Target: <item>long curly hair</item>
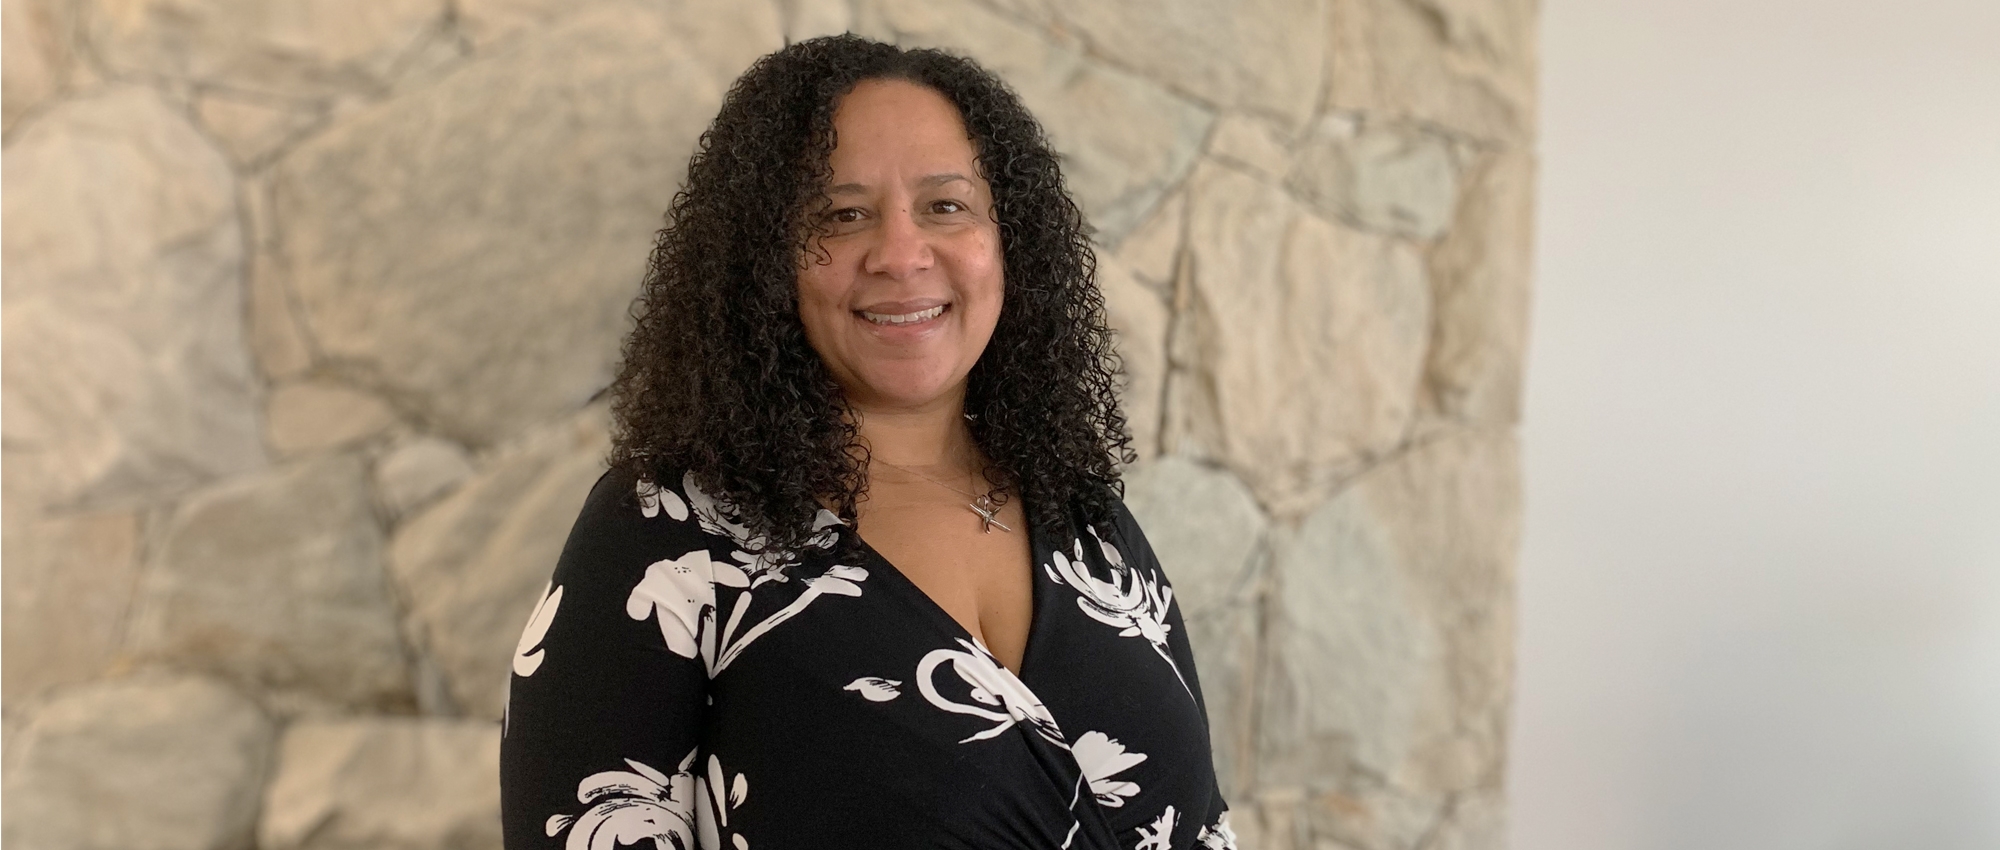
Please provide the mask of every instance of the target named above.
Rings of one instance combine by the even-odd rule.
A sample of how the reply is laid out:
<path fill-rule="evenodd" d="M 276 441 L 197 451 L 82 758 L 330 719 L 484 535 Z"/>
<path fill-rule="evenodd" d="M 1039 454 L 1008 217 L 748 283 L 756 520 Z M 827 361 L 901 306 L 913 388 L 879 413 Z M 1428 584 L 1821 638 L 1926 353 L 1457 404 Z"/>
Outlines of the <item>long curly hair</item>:
<path fill-rule="evenodd" d="M 732 86 L 689 162 L 685 187 L 675 195 L 658 232 L 611 393 L 614 424 L 610 463 L 653 482 L 685 469 L 703 489 L 728 503 L 763 548 L 787 551 L 804 547 L 822 498 L 850 523 L 868 486 L 868 459 L 843 392 L 808 341 L 798 311 L 797 274 L 810 259 L 836 140 L 833 119 L 840 98 L 865 79 L 899 79 L 930 87 L 956 106 L 974 143 L 978 167 L 991 186 L 1003 255 L 1003 304 L 995 332 L 970 374 L 964 412 L 999 502 L 1009 489 L 1022 495 L 1031 524 L 1073 532 L 1073 507 L 1091 524 L 1109 524 L 1123 492 L 1118 465 L 1135 461 L 1117 395 L 1119 364 L 1106 323 L 1086 221 L 1065 188 L 1058 158 L 1040 125 L 1005 83 L 967 58 L 931 49 L 903 49 L 850 34 L 801 41 L 758 59 Z"/>

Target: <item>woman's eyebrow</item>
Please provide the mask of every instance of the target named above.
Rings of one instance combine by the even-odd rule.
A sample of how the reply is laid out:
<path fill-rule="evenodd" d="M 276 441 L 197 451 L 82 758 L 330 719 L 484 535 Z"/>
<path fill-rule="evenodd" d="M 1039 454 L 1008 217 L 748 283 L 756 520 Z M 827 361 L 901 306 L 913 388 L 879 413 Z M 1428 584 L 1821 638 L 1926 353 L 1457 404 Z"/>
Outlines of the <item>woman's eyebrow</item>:
<path fill-rule="evenodd" d="M 951 172 L 926 175 L 917 182 L 917 188 L 930 188 L 952 182 L 973 182 L 961 173 Z M 827 190 L 827 195 L 853 195 L 866 193 L 868 187 L 858 183 L 845 183 L 831 186 Z"/>
<path fill-rule="evenodd" d="M 970 179 L 963 175 L 955 173 L 940 173 L 928 175 L 918 181 L 919 188 L 929 188 L 956 181 L 971 183 Z"/>

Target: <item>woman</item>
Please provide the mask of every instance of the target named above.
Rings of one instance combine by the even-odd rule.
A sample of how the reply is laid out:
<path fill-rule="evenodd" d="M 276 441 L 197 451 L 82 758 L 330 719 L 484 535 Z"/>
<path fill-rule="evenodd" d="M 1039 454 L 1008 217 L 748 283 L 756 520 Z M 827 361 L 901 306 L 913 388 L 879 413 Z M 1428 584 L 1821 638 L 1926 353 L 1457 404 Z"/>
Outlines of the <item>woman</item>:
<path fill-rule="evenodd" d="M 1042 130 L 1003 83 L 965 59 L 842 36 L 806 41 L 760 59 L 731 89 L 660 232 L 613 397 L 617 431 L 611 469 L 592 491 L 517 652 L 501 761 L 507 846 L 606 850 L 651 839 L 655 847 L 1218 848 L 1233 845 L 1211 764 L 1204 708 L 1181 616 L 1158 564 L 1119 495 L 1117 464 L 1131 459 L 1114 391 L 1116 369 L 1085 231 Z"/>

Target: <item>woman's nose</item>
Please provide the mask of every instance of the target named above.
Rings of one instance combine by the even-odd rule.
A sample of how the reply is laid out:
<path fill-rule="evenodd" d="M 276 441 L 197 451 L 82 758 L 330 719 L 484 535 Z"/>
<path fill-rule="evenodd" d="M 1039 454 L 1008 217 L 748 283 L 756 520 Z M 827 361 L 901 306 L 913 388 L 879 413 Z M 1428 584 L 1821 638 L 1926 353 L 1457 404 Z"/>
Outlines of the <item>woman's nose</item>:
<path fill-rule="evenodd" d="M 927 235 L 905 208 L 886 216 L 875 230 L 876 238 L 868 253 L 864 268 L 868 273 L 884 275 L 896 279 L 902 279 L 930 267 L 934 257 Z"/>

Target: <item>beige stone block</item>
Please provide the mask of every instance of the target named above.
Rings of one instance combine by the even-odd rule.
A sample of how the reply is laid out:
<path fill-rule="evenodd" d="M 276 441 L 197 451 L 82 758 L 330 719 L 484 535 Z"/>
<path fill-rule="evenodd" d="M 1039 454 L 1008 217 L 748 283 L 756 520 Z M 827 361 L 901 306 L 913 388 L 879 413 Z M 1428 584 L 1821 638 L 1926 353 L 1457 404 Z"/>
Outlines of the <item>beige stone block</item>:
<path fill-rule="evenodd" d="M 320 121 L 323 117 L 321 111 L 310 104 L 264 96 L 239 93 L 223 89 L 209 89 L 197 96 L 194 102 L 195 115 L 203 127 L 239 166 L 252 167 L 260 164 L 269 155 Z"/>
<path fill-rule="evenodd" d="M 244 242 L 229 165 L 180 114 L 145 88 L 117 87 L 52 107 L 13 139 L 4 157 L 4 264 L 5 426 L 8 469 L 38 483 L 38 500 L 55 505 L 130 506 L 151 503 L 219 477 L 258 469 L 265 461 L 257 424 L 256 390 L 242 335 Z"/>
<path fill-rule="evenodd" d="M 1294 127 L 1311 115 L 1319 91 L 1325 52 L 1326 0 L 1246 0 L 1227 4 L 1198 0 L 1101 0 L 1088 3 L 1054 4 L 1063 22 L 1116 62 L 1197 97 L 1216 108 L 1240 108 L 1266 113 Z"/>
<path fill-rule="evenodd" d="M 596 6 L 621 4 L 624 0 L 455 0 L 454 6 L 459 31 L 467 37 L 474 46 L 475 52 L 483 52 L 517 36 L 542 30 L 556 25 L 567 15 L 590 9 Z"/>
<path fill-rule="evenodd" d="M 454 487 L 474 474 L 471 458 L 459 444 L 436 437 L 416 437 L 394 446 L 377 461 L 374 472 L 377 495 L 393 517 L 401 517 Z"/>
<path fill-rule="evenodd" d="M 274 451 L 281 455 L 291 455 L 346 446 L 380 434 L 396 423 L 396 414 L 383 399 L 360 390 L 325 380 L 308 379 L 281 384 L 272 389 L 267 404 L 267 436 Z"/>
<path fill-rule="evenodd" d="M 87 26 L 93 46 L 113 70 L 227 87 L 243 91 L 302 97 L 315 97 L 380 90 L 388 84 L 406 52 L 444 19 L 446 0 L 372 0 L 363 4 L 339 0 L 88 0 Z"/>
<path fill-rule="evenodd" d="M 1184 616 L 1194 617 L 1231 604 L 1256 601 L 1258 590 L 1251 579 L 1252 556 L 1258 549 L 1268 524 L 1249 489 L 1227 471 L 1184 457 L 1171 455 L 1136 466 L 1125 475 L 1125 503 L 1138 520 L 1173 587 Z"/>
<path fill-rule="evenodd" d="M 854 16 L 852 7 L 848 0 L 780 0 L 779 6 L 784 22 L 785 37 L 788 43 L 794 43 L 825 35 L 835 35 L 850 31 L 854 25 Z"/>
<path fill-rule="evenodd" d="M 1531 137 L 1535 123 L 1535 5 L 1533 0 L 1331 0 L 1328 79 L 1324 110 L 1367 110 L 1442 126 L 1488 141 L 1518 143 Z"/>
<path fill-rule="evenodd" d="M 1065 181 L 1104 245 L 1116 245 L 1192 166 L 1210 121 L 1209 113 L 1144 77 L 1087 60 L 1079 45 L 996 13 L 972 0 L 861 0 L 856 29 L 863 34 L 909 46 L 941 47 L 969 55 L 1014 87 L 1029 110 L 1043 123 L 1062 156 Z"/>
<path fill-rule="evenodd" d="M 1358 228 L 1425 241 L 1438 238 L 1449 228 L 1458 196 L 1459 161 L 1449 138 L 1415 127 L 1393 123 L 1336 119 L 1322 124 L 1301 146 L 1300 154 L 1287 176 L 1287 185 L 1299 197 L 1324 213 Z"/>
<path fill-rule="evenodd" d="M 293 151 L 274 166 L 275 212 L 284 225 L 283 264 L 317 350 L 408 405 L 413 416 L 470 445 L 492 445 L 536 422 L 576 409 L 608 383 L 660 215 L 684 172 L 695 139 L 715 113 L 723 86 L 754 55 L 779 40 L 775 12 L 744 2 L 694 28 L 672 25 L 660 11 L 620 4 L 594 7 L 467 64 L 433 85 L 352 115 Z M 754 31 L 761 20 L 771 28 L 754 39 L 736 30 Z"/>
<path fill-rule="evenodd" d="M 209 672 L 272 696 L 282 707 L 311 709 L 323 705 L 402 710 L 412 705 L 411 680 L 382 563 L 382 538 L 361 460 L 349 455 L 320 455 L 257 475 L 234 480 L 189 497 L 171 517 L 141 589 L 131 646 L 139 658 Z"/>
<path fill-rule="evenodd" d="M 1258 172 L 1262 177 L 1282 179 L 1291 166 L 1291 153 L 1285 135 L 1268 121 L 1237 113 L 1223 115 L 1216 123 L 1207 142 L 1207 155 Z"/>
<path fill-rule="evenodd" d="M 0 72 L 0 132 L 11 132 L 17 120 L 69 86 L 77 60 L 70 36 L 75 14 L 63 0 L 6 0 L 0 3 L 0 58 L 4 65 Z"/>
<path fill-rule="evenodd" d="M 273 733 L 271 725 L 255 704 L 222 685 L 195 678 L 143 676 L 81 686 L 62 691 L 37 709 L 10 744 L 5 780 L 4 844 L 11 850 L 95 850 L 112 847 L 134 850 L 239 850 L 250 845 Z"/>
<path fill-rule="evenodd" d="M 1438 850 L 1502 850 L 1506 848 L 1507 822 L 1505 797 L 1496 787 L 1471 791 L 1456 796 L 1451 800 L 1447 816 L 1439 823 L 1434 846 Z"/>
<path fill-rule="evenodd" d="M 122 641 L 139 571 L 140 517 L 130 512 L 43 516 L 24 494 L 11 487 L 0 507 L 4 537 L 0 581 L 4 581 L 4 664 L 4 683 L 0 685 L 11 707 L 50 687 L 81 682 L 102 675 L 112 664 Z"/>
<path fill-rule="evenodd" d="M 501 846 L 498 773 L 500 728 L 489 721 L 381 717 L 294 722 L 278 744 L 273 779 L 264 792 L 257 846 L 263 850 L 498 850 Z"/>
<path fill-rule="evenodd" d="M 1330 778 L 1373 777 L 1386 795 L 1412 796 L 1426 806 L 1446 795 L 1488 785 L 1502 770 L 1512 661 L 1514 571 L 1520 528 L 1518 445 L 1509 434 L 1459 431 L 1438 437 L 1371 469 L 1311 514 L 1279 550 L 1275 576 L 1277 595 L 1259 731 L 1259 781 L 1262 786 L 1326 787 Z"/>
<path fill-rule="evenodd" d="M 1419 255 L 1403 243 L 1340 226 L 1313 215 L 1282 190 L 1234 168 L 1205 162 L 1189 180 L 1189 257 L 1182 312 L 1169 348 L 1177 372 L 1170 378 L 1167 450 L 1205 452 L 1242 476 L 1268 510 L 1282 517 L 1299 516 L 1339 480 L 1401 443 L 1413 413 L 1430 323 L 1429 293 Z"/>
<path fill-rule="evenodd" d="M 1435 831 L 1447 819 L 1453 794 L 1409 793 L 1386 787 L 1370 776 L 1325 777 L 1343 787 L 1311 789 L 1290 813 L 1295 829 L 1304 834 L 1304 846 L 1338 846 L 1372 850 L 1397 850 L 1430 846 Z"/>
<path fill-rule="evenodd" d="M 484 463 L 482 472 L 399 526 L 390 547 L 390 566 L 407 606 L 410 633 L 417 635 L 458 711 L 468 716 L 497 720 L 502 716 L 509 669 L 507 661 L 549 578 L 586 496 L 602 473 L 609 438 L 605 410 L 595 406 L 569 421 L 538 431 Z"/>
<path fill-rule="evenodd" d="M 841 20 L 847 3 L 840 0 L 620 0 L 455 0 L 460 31 L 481 51 L 491 50 L 516 37 L 540 38 L 552 30 L 568 26 L 573 18 L 596 15 L 664 15 L 668 26 L 679 35 L 673 45 L 680 51 L 696 55 L 725 86 L 757 57 L 781 47 L 792 26 L 810 29 Z"/>
<path fill-rule="evenodd" d="M 1114 255 L 1133 271 L 1143 283 L 1164 293 L 1171 292 L 1185 233 L 1186 213 L 1185 193 L 1174 191 L 1165 196 L 1139 226 L 1119 243 Z"/>
<path fill-rule="evenodd" d="M 1178 456 L 1169 456 L 1133 468 L 1126 476 L 1125 502 L 1139 523 L 1174 590 L 1174 596 L 1186 626 L 1209 723 L 1214 765 L 1226 799 L 1248 788 L 1251 777 L 1253 708 L 1264 589 L 1260 552 L 1267 523 L 1248 490 L 1228 472 Z"/>
<path fill-rule="evenodd" d="M 275 381 L 298 377 L 312 368 L 315 359 L 312 345 L 301 322 L 297 302 L 285 288 L 286 278 L 281 263 L 278 240 L 279 226 L 273 214 L 269 182 L 255 178 L 242 181 L 238 189 L 249 239 L 250 267 L 248 271 L 246 336 L 253 360 L 265 378 Z"/>
<path fill-rule="evenodd" d="M 1097 280 L 1106 305 L 1107 325 L 1112 329 L 1123 368 L 1122 406 L 1135 450 L 1142 459 L 1157 455 L 1164 384 L 1167 368 L 1165 344 L 1170 318 L 1169 310 L 1159 293 L 1145 286 L 1123 263 L 1113 257 L 1099 256 Z"/>
<path fill-rule="evenodd" d="M 1472 168 L 1450 235 L 1431 249 L 1428 260 L 1436 308 L 1436 335 L 1427 364 L 1427 409 L 1447 418 L 1486 427 L 1508 427 L 1520 422 L 1532 268 L 1535 162 L 1531 153 L 1507 151 L 1486 156 Z"/>

